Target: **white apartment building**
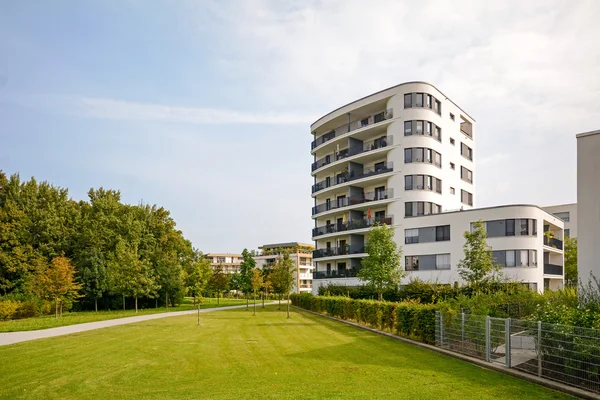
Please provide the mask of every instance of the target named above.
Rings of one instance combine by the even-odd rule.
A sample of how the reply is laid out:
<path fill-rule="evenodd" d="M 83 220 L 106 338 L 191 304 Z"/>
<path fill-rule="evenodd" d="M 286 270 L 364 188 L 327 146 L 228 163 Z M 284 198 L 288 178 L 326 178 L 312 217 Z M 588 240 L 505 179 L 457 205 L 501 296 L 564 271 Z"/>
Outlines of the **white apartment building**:
<path fill-rule="evenodd" d="M 586 286 L 591 274 L 600 279 L 600 179 L 600 157 L 600 130 L 583 133 L 577 135 L 577 207 L 578 213 L 577 217 L 578 239 L 578 276 L 581 282 Z"/>
<path fill-rule="evenodd" d="M 240 271 L 240 266 L 243 259 L 242 254 L 220 253 L 222 254 L 214 253 L 210 253 L 205 255 L 206 258 L 210 260 L 210 264 L 213 270 L 220 266 L 224 273 L 232 274 Z"/>
<path fill-rule="evenodd" d="M 539 289 L 562 286 L 563 268 L 562 244 L 563 222 L 535 206 L 512 206 L 474 210 L 475 138 L 474 119 L 431 84 L 420 82 L 409 82 L 376 93 L 339 108 L 321 118 L 310 126 L 314 138 L 311 152 L 314 158 L 312 166 L 314 207 L 311 214 L 315 224 L 312 237 L 315 242 L 313 293 L 318 293 L 318 287 L 331 283 L 353 285 L 361 284 L 356 275 L 364 256 L 365 235 L 376 221 L 394 226 L 396 243 L 404 247 L 403 263 L 410 276 L 417 276 L 421 279 L 449 283 L 459 281 L 456 264 L 463 256 L 464 232 L 477 220 L 487 221 L 488 231 L 494 236 L 499 226 L 511 225 L 516 237 L 490 238 L 489 242 L 501 262 L 503 256 L 508 275 Z M 546 226 L 553 234 L 554 246 L 544 246 L 542 236 Z M 521 220 L 527 221 L 527 231 L 535 234 L 517 235 Z M 544 261 L 558 267 L 551 270 L 560 274 L 544 274 Z M 527 265 L 520 265 L 526 254 L 520 251 L 527 251 Z M 430 241 L 431 237 L 448 239 Z"/>
<path fill-rule="evenodd" d="M 564 224 L 564 232 L 566 236 L 573 238 L 577 238 L 577 203 L 543 207 L 544 210 L 550 213 L 563 220 Z"/>
<path fill-rule="evenodd" d="M 301 293 L 306 292 L 310 293 L 312 291 L 313 269 L 313 255 L 314 245 L 297 242 L 287 242 L 281 243 L 267 244 L 259 247 L 260 252 L 253 257 L 256 263 L 256 267 L 260 269 L 271 268 L 276 261 L 285 251 L 289 252 L 290 258 L 294 264 L 296 269 L 295 274 L 295 284 L 293 290 L 294 293 Z"/>

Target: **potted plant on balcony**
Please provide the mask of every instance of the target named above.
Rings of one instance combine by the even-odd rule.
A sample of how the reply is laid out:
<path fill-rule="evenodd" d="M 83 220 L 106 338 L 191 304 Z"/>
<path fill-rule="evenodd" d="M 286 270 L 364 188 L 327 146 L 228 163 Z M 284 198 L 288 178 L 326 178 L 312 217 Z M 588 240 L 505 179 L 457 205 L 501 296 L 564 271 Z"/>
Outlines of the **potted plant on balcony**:
<path fill-rule="evenodd" d="M 544 244 L 545 244 L 551 247 L 555 248 L 557 247 L 553 244 L 554 232 L 552 231 L 545 231 L 544 234 L 544 238 L 546 239 Z"/>

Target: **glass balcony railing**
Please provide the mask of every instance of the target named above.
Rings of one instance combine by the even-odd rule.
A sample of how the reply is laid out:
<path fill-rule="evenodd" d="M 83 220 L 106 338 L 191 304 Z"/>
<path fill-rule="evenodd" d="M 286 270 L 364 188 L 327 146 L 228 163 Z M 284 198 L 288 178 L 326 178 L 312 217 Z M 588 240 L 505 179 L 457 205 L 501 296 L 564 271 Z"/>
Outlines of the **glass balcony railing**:
<path fill-rule="evenodd" d="M 381 174 L 393 171 L 393 165 L 392 161 L 382 165 L 377 165 L 372 167 L 366 168 L 362 171 L 358 172 L 353 171 L 340 174 L 336 175 L 333 179 L 329 177 L 322 181 L 312 186 L 312 193 L 315 193 L 326 188 L 347 182 L 367 177 Z"/>
<path fill-rule="evenodd" d="M 368 115 L 344 124 L 316 138 L 311 144 L 311 149 L 314 149 L 323 144 L 335 138 L 355 130 L 363 128 L 367 126 L 376 124 L 389 119 L 393 119 L 393 109 L 388 109 L 372 115 Z"/>
<path fill-rule="evenodd" d="M 313 229 L 313 237 L 319 236 L 332 233 L 342 232 L 360 229 L 368 228 L 376 224 L 392 225 L 392 216 L 369 218 L 367 218 L 360 220 L 352 220 L 345 223 L 336 223 L 323 226 L 319 227 Z"/>
<path fill-rule="evenodd" d="M 363 195 L 340 198 L 332 202 L 327 202 L 316 206 L 312 208 L 312 216 L 323 212 L 340 208 L 352 205 L 356 205 L 368 202 L 383 200 L 393 198 L 393 189 L 391 188 L 382 191 L 378 191 L 368 192 Z"/>
<path fill-rule="evenodd" d="M 328 155 L 318 160 L 311 165 L 311 168 L 313 172 L 318 169 L 333 162 L 341 160 L 348 157 L 368 152 L 374 150 L 392 145 L 393 141 L 393 136 L 383 136 L 383 137 L 341 150 L 330 155 Z"/>
<path fill-rule="evenodd" d="M 544 274 L 551 275 L 563 275 L 563 267 L 564 266 L 545 263 L 544 266 Z"/>
<path fill-rule="evenodd" d="M 313 279 L 343 278 L 356 277 L 358 270 L 356 269 L 340 269 L 342 270 L 319 271 L 313 271 Z"/>
<path fill-rule="evenodd" d="M 544 245 L 562 250 L 563 248 L 563 243 L 561 240 L 554 238 L 548 238 L 548 237 L 544 235 L 544 237 L 543 241 Z"/>
<path fill-rule="evenodd" d="M 364 245 L 347 245 L 345 246 L 335 247 L 331 247 L 322 249 L 318 249 L 313 252 L 313 259 L 318 258 L 336 256 L 355 254 L 359 254 L 364 253 Z"/>

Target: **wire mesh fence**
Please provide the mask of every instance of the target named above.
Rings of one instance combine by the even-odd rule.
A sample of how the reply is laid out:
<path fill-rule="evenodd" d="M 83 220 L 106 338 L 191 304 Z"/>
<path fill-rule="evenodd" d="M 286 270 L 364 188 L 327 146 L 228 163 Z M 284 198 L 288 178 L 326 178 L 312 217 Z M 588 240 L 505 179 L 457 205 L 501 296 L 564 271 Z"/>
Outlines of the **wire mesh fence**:
<path fill-rule="evenodd" d="M 436 311 L 436 346 L 493 363 L 498 363 L 508 367 L 597 393 L 600 393 L 600 330 L 517 319 L 492 317 L 462 313 L 450 316 Z"/>

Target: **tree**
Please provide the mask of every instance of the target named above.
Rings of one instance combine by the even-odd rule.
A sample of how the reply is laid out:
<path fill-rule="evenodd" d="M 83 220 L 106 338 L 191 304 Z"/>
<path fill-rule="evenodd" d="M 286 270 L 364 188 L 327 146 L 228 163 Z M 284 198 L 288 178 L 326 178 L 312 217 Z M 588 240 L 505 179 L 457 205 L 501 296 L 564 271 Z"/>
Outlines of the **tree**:
<path fill-rule="evenodd" d="M 198 327 L 200 324 L 200 311 L 201 297 L 208 286 L 213 273 L 209 260 L 201 256 L 192 264 L 193 266 L 192 272 L 189 277 L 190 288 L 194 297 L 194 302 L 197 301 L 198 311 Z"/>
<path fill-rule="evenodd" d="M 362 260 L 362 267 L 357 275 L 360 279 L 364 281 L 377 292 L 379 301 L 383 301 L 383 291 L 387 288 L 392 287 L 396 288 L 399 284 L 401 279 L 404 275 L 400 265 L 401 263 L 401 251 L 393 239 L 394 235 L 394 228 L 376 223 L 375 225 L 371 227 L 368 236 L 365 251 L 369 255 Z"/>
<path fill-rule="evenodd" d="M 251 282 L 253 291 L 254 299 L 254 310 L 253 315 L 257 314 L 256 313 L 256 295 L 257 291 L 261 289 L 264 283 L 262 271 L 260 271 L 260 270 L 256 268 L 252 270 L 252 275 Z"/>
<path fill-rule="evenodd" d="M 229 289 L 229 276 L 223 272 L 222 266 L 219 265 L 214 269 L 209 281 L 209 286 L 211 290 L 217 293 L 218 305 L 220 302 L 220 297 L 222 293 Z"/>
<path fill-rule="evenodd" d="M 243 259 L 240 265 L 240 277 L 239 284 L 240 288 L 246 296 L 247 302 L 247 311 L 249 308 L 249 300 L 248 295 L 252 289 L 252 270 L 256 267 L 256 263 L 253 257 L 251 252 L 246 249 L 242 250 L 242 257 Z"/>
<path fill-rule="evenodd" d="M 268 269 L 262 269 L 264 285 L 263 283 L 262 304 L 262 308 L 265 308 L 265 297 L 267 297 L 272 289 L 272 284 L 270 279 L 271 271 Z"/>
<path fill-rule="evenodd" d="M 283 251 L 281 255 L 277 259 L 271 274 L 271 281 L 273 285 L 273 290 L 287 298 L 287 318 L 290 318 L 290 294 L 293 289 L 296 280 L 295 277 L 295 273 L 296 269 L 292 260 L 291 259 L 288 251 Z"/>
<path fill-rule="evenodd" d="M 53 299 L 55 302 L 55 317 L 58 318 L 59 309 L 59 305 L 66 301 L 71 301 L 80 297 L 79 290 L 83 287 L 75 280 L 75 267 L 71 264 L 69 259 L 63 256 L 52 258 L 52 262 L 45 268 L 40 271 L 36 279 L 39 296 L 48 299 Z"/>
<path fill-rule="evenodd" d="M 488 246 L 486 241 L 487 235 L 482 220 L 473 223 L 472 230 L 464 233 L 466 241 L 463 247 L 464 249 L 465 257 L 458 262 L 457 267 L 460 276 L 477 290 L 481 287 L 481 284 L 490 279 L 493 279 L 496 274 L 500 275 L 500 266 L 494 264 L 494 260 L 492 256 L 492 249 Z"/>
<path fill-rule="evenodd" d="M 230 290 L 235 291 L 236 297 L 236 299 L 239 292 L 240 290 L 241 292 L 242 283 L 241 274 L 237 271 L 230 275 L 230 280 L 229 284 Z"/>
<path fill-rule="evenodd" d="M 577 265 L 578 247 L 578 243 L 576 238 L 570 238 L 569 236 L 565 236 L 564 257 L 565 273 L 565 277 L 566 285 L 576 287 L 578 284 L 578 272 Z"/>

